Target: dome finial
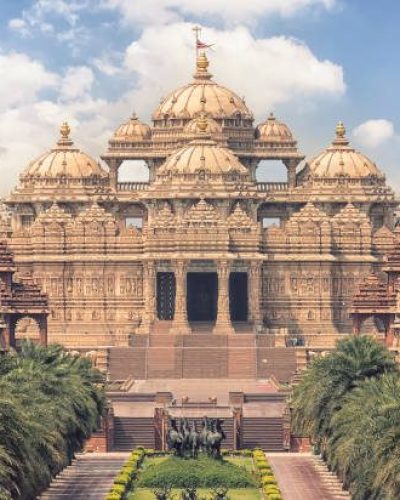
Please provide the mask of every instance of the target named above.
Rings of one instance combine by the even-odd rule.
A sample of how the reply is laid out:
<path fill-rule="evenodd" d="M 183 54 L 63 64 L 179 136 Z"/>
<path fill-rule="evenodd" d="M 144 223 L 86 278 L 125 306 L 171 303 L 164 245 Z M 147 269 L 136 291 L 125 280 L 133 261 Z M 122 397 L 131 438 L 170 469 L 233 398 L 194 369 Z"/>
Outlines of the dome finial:
<path fill-rule="evenodd" d="M 211 79 L 212 75 L 208 72 L 209 62 L 209 61 L 206 54 L 203 50 L 197 57 L 196 64 L 196 72 L 194 76 L 195 79 L 207 80 Z"/>
<path fill-rule="evenodd" d="M 346 131 L 346 130 L 342 121 L 339 121 L 337 125 L 336 126 L 336 136 L 337 138 L 341 138 L 345 137 Z"/>
<path fill-rule="evenodd" d="M 344 125 L 342 121 L 339 121 L 336 126 L 336 137 L 332 144 L 336 145 L 345 146 L 349 144 L 349 142 L 346 136 L 346 130 Z"/>
<path fill-rule="evenodd" d="M 205 133 L 207 129 L 208 125 L 208 120 L 206 115 L 203 111 L 203 113 L 201 113 L 197 120 L 197 126 L 198 130 L 202 133 Z"/>
<path fill-rule="evenodd" d="M 60 128 L 60 134 L 62 139 L 68 139 L 70 134 L 71 130 L 68 123 L 67 121 L 63 122 Z"/>
<path fill-rule="evenodd" d="M 57 141 L 57 145 L 63 147 L 63 148 L 72 146 L 73 142 L 70 138 L 70 134 L 71 130 L 69 125 L 68 122 L 64 121 L 61 125 L 59 130 L 60 132 L 60 138 L 58 142 Z"/>

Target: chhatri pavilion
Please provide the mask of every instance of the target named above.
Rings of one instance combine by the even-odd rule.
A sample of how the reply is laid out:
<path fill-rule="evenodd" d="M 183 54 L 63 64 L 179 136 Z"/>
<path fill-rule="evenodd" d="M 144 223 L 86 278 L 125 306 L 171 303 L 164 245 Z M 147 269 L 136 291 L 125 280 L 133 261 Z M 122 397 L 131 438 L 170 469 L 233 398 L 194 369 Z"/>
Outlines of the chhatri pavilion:
<path fill-rule="evenodd" d="M 82 151 L 73 142 L 68 124 L 62 124 L 57 144 L 30 163 L 20 176 L 19 184 L 5 201 L 11 215 L 12 234 L 8 239 L 21 278 L 31 278 L 49 297 L 48 340 L 73 348 L 151 348 L 151 338 L 163 336 L 165 345 L 189 345 L 204 348 L 222 345 L 247 346 L 247 342 L 266 347 L 310 346 L 331 347 L 340 336 L 352 333 L 351 300 L 361 281 L 373 271 L 378 273 L 385 264 L 384 257 L 395 241 L 394 216 L 397 201 L 379 166 L 351 146 L 342 123 L 337 124 L 331 143 L 314 157 L 305 161 L 290 128 L 271 113 L 261 124 L 255 124 L 253 114 L 242 97 L 213 80 L 205 53 L 198 53 L 193 80 L 165 97 L 152 113 L 152 124 L 145 124 L 135 114 L 116 129 L 100 162 Z M 144 160 L 150 177 L 146 182 L 119 182 L 119 169 L 126 160 Z M 261 162 L 279 160 L 287 171 L 287 182 L 259 182 L 256 175 Z M 362 328 L 383 337 L 388 334 L 379 322 L 366 321 Z"/>

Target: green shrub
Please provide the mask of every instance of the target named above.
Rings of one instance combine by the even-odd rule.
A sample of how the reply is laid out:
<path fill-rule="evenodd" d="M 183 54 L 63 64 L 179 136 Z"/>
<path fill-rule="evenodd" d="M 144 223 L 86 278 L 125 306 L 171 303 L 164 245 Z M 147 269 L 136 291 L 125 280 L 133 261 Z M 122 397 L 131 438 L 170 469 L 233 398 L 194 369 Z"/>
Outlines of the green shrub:
<path fill-rule="evenodd" d="M 118 493 L 108 493 L 105 500 L 122 500 L 122 495 Z"/>
<path fill-rule="evenodd" d="M 115 493 L 123 495 L 124 494 L 126 489 L 125 485 L 119 484 L 114 484 L 111 489 L 110 492 L 111 493 Z"/>
<path fill-rule="evenodd" d="M 261 480 L 263 485 L 277 485 L 277 483 L 276 479 L 272 476 L 263 476 Z"/>
<path fill-rule="evenodd" d="M 220 486 L 225 486 L 231 488 L 244 488 L 257 486 L 255 479 L 249 472 L 244 469 L 224 460 L 218 461 L 202 455 L 201 454 L 197 460 L 183 459 L 176 457 L 171 457 L 164 461 L 158 464 L 150 465 L 141 473 L 137 483 L 138 486 L 149 488 L 159 488 L 169 484 L 177 488 L 185 488 L 189 485 L 198 487 L 209 488 Z"/>

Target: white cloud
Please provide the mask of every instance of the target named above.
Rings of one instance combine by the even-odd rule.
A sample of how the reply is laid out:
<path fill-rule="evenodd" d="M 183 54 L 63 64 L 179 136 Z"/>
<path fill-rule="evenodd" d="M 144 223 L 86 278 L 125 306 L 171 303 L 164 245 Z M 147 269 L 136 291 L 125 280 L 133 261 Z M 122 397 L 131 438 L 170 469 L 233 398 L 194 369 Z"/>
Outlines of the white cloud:
<path fill-rule="evenodd" d="M 19 18 L 11 19 L 8 24 L 9 28 L 17 32 L 22 36 L 27 36 L 39 32 L 56 37 L 61 42 L 68 42 L 69 46 L 75 47 L 82 38 L 87 38 L 87 30 L 80 26 L 79 23 L 81 13 L 97 7 L 98 0 L 36 0 L 29 8 L 23 9 Z"/>
<path fill-rule="evenodd" d="M 375 148 L 379 146 L 395 136 L 394 124 L 390 121 L 385 119 L 372 119 L 362 123 L 353 130 L 353 136 L 357 142 L 362 146 L 373 148 Z"/>
<path fill-rule="evenodd" d="M 183 21 L 189 16 L 193 16 L 199 19 L 210 19 L 217 20 L 225 24 L 252 23 L 262 16 L 276 14 L 286 17 L 291 16 L 306 8 L 315 7 L 332 8 L 337 0 L 216 0 L 149 0 L 145 1 L 119 0 L 102 0 L 105 7 L 117 9 L 123 14 L 123 21 L 131 23 L 138 23 L 144 25 L 165 24 Z"/>
<path fill-rule="evenodd" d="M 294 39 L 283 37 L 256 39 L 245 27 L 238 27 L 232 30 L 219 31 L 214 29 L 205 29 L 205 38 L 215 43 L 215 51 L 210 52 L 211 70 L 218 82 L 226 85 L 245 97 L 249 105 L 259 117 L 265 116 L 267 111 L 282 103 L 289 102 L 300 102 L 320 96 L 341 96 L 345 91 L 345 86 L 342 67 L 327 60 L 319 60 L 306 45 Z M 139 39 L 134 42 L 126 49 L 125 67 L 137 75 L 138 82 L 131 99 L 137 104 L 136 108 L 138 112 L 147 114 L 157 105 L 158 99 L 181 84 L 189 80 L 194 70 L 194 55 L 191 25 L 187 23 L 177 23 L 166 26 L 146 28 Z"/>
<path fill-rule="evenodd" d="M 62 74 L 51 73 L 40 63 L 23 54 L 0 54 L 0 173 L 3 196 L 16 182 L 17 173 L 21 172 L 30 160 L 55 143 L 59 124 L 64 120 L 70 121 L 77 144 L 97 158 L 106 149 L 108 139 L 117 126 L 135 109 L 143 119 L 148 119 L 162 96 L 190 80 L 194 69 L 193 36 L 190 23 L 176 23 L 166 26 L 145 28 L 140 37 L 127 48 L 124 58 L 113 58 L 108 60 L 112 67 L 103 69 L 108 74 L 118 74 L 124 85 L 131 80 L 131 88 L 113 99 L 95 99 L 91 94 L 94 81 L 93 70 L 86 66 L 70 67 Z M 267 112 L 281 103 L 290 102 L 294 107 L 319 96 L 341 96 L 345 90 L 342 68 L 332 62 L 318 59 L 307 46 L 296 40 L 284 37 L 257 39 L 244 27 L 229 30 L 206 29 L 204 34 L 206 39 L 216 43 L 216 51 L 210 52 L 211 68 L 217 81 L 245 96 L 257 119 L 265 118 Z M 44 98 L 42 91 L 51 88 L 53 97 Z"/>
<path fill-rule="evenodd" d="M 62 83 L 60 91 L 62 99 L 68 100 L 75 99 L 84 95 L 88 93 L 91 89 L 94 81 L 94 77 L 93 73 L 91 69 L 85 66 L 81 66 L 77 67 L 72 67 L 68 68 Z"/>
<path fill-rule="evenodd" d="M 47 71 L 41 63 L 30 59 L 27 55 L 19 53 L 0 54 L 0 110 L 4 109 L 7 107 L 21 105 L 36 99 L 38 93 L 42 90 L 56 86 L 59 80 L 58 76 L 54 73 Z"/>

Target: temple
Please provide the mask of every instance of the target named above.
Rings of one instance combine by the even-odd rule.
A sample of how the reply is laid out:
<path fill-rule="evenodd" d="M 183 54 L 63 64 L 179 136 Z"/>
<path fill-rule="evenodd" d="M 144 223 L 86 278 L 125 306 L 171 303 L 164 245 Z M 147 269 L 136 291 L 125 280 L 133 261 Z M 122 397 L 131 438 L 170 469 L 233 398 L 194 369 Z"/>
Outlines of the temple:
<path fill-rule="evenodd" d="M 182 338 L 194 335 L 204 340 L 205 347 L 223 342 L 235 344 L 251 338 L 251 345 L 270 347 L 305 346 L 328 347 L 352 331 L 351 296 L 365 277 L 384 268 L 384 255 L 394 242 L 394 211 L 398 202 L 377 165 L 350 146 L 343 124 L 339 123 L 330 146 L 305 162 L 290 128 L 271 114 L 257 126 L 245 100 L 213 80 L 206 55 L 199 52 L 192 81 L 163 98 L 153 113 L 151 126 L 132 116 L 116 129 L 100 162 L 75 147 L 68 124 L 63 123 L 57 144 L 28 165 L 20 177 L 20 183 L 5 201 L 11 217 L 11 235 L 8 240 L 20 276 L 30 277 L 49 297 L 49 342 L 60 342 L 68 347 L 104 348 L 152 345 L 144 340 L 159 335 Z M 128 160 L 143 160 L 148 168 L 148 181 L 119 182 L 119 168 Z M 287 173 L 287 182 L 258 182 L 258 169 L 272 160 L 274 169 L 278 159 Z M 379 333 L 379 326 L 368 321 L 363 324 L 366 331 Z"/>
<path fill-rule="evenodd" d="M 312 159 L 305 159 L 290 128 L 271 113 L 258 125 L 244 99 L 212 79 L 206 54 L 198 52 L 193 80 L 163 98 L 153 113 L 151 126 L 134 115 L 116 129 L 100 162 L 75 146 L 68 123 L 62 124 L 56 145 L 26 166 L 19 183 L 0 208 L 0 330 L 2 347 L 16 346 L 21 338 L 34 335 L 43 342 L 60 343 L 69 349 L 89 356 L 119 390 L 107 394 L 113 403 L 112 448 L 123 451 L 137 445 L 162 449 L 166 421 L 175 416 L 199 419 L 205 415 L 225 419 L 228 447 L 260 448 L 277 451 L 301 448 L 302 439 L 291 435 L 287 389 L 313 354 L 332 348 L 345 335 L 371 333 L 389 346 L 398 343 L 396 316 L 400 262 L 399 240 L 394 214 L 398 201 L 378 166 L 350 145 L 343 123 L 338 123 L 331 143 Z M 148 180 L 121 180 L 121 170 L 138 168 L 132 160 L 145 162 Z M 286 181 L 261 183 L 259 171 L 272 172 L 280 165 Z"/>

